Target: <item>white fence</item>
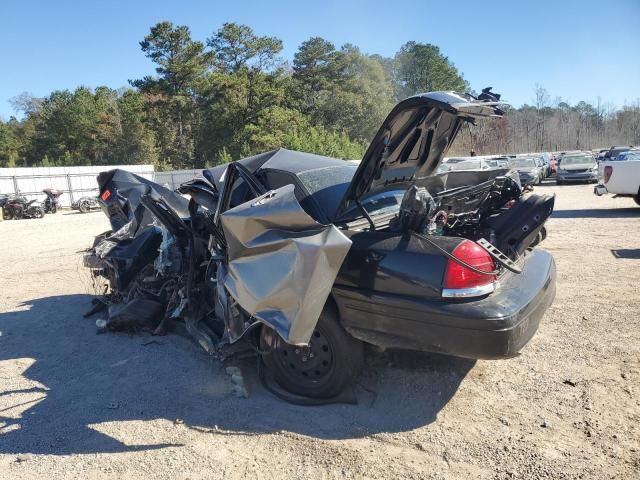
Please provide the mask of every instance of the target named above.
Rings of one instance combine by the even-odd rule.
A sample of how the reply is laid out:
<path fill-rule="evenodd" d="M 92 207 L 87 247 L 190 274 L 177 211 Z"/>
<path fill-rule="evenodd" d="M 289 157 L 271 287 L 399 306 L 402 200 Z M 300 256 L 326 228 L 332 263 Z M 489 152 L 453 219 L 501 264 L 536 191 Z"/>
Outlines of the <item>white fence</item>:
<path fill-rule="evenodd" d="M 61 206 L 68 207 L 76 200 L 83 196 L 95 196 L 98 192 L 96 180 L 97 173 L 116 168 L 123 169 L 152 180 L 154 179 L 154 165 L 110 165 L 108 166 L 59 167 L 9 168 L 0 168 L 0 194 L 14 194 L 18 193 L 25 196 L 29 199 L 39 199 L 43 200 L 46 196 L 41 191 L 46 188 L 54 188 L 64 192 L 60 199 Z"/>
<path fill-rule="evenodd" d="M 198 177 L 202 177 L 202 169 L 197 169 L 193 170 L 181 170 L 169 171 L 155 172 L 152 179 L 157 183 L 173 190 L 179 187 L 183 183 Z"/>
<path fill-rule="evenodd" d="M 203 169 L 154 172 L 154 165 L 111 165 L 107 166 L 59 167 L 9 168 L 0 168 L 0 194 L 14 194 L 18 193 L 25 196 L 29 199 L 44 199 L 43 188 L 54 188 L 64 192 L 60 199 L 60 206 L 69 207 L 76 200 L 84 196 L 96 196 L 98 192 L 96 180 L 96 176 L 103 171 L 117 168 L 129 171 L 174 190 L 187 181 L 200 176 Z"/>

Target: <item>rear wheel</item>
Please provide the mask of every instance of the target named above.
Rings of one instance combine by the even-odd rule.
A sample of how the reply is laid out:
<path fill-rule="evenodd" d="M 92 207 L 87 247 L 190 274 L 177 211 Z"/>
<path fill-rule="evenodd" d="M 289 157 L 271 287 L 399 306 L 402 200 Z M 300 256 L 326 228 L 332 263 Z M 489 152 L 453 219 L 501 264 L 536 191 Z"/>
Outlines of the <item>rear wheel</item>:
<path fill-rule="evenodd" d="M 18 220 L 23 218 L 24 211 L 22 207 L 20 206 L 18 206 L 11 209 L 12 214 L 11 216 L 14 220 Z"/>
<path fill-rule="evenodd" d="M 52 204 L 50 208 L 50 213 L 55 214 L 57 211 L 57 206 L 56 204 Z"/>
<path fill-rule="evenodd" d="M 29 215 L 34 218 L 38 218 L 39 219 L 44 217 L 45 216 L 45 212 L 43 207 L 32 207 L 29 211 Z"/>
<path fill-rule="evenodd" d="M 267 327 L 262 328 L 261 345 L 263 350 L 270 350 L 262 356 L 267 370 L 275 381 L 283 388 L 295 394 L 315 398 L 329 398 L 334 397 L 355 380 L 362 367 L 364 358 L 363 344 L 349 335 L 338 322 L 337 315 L 331 307 L 325 307 L 314 330 L 308 346 L 303 347 L 290 345 L 283 341 L 275 331 Z"/>
<path fill-rule="evenodd" d="M 87 213 L 90 211 L 90 207 L 89 202 L 85 201 L 84 201 L 79 204 L 79 211 L 82 213 Z"/>

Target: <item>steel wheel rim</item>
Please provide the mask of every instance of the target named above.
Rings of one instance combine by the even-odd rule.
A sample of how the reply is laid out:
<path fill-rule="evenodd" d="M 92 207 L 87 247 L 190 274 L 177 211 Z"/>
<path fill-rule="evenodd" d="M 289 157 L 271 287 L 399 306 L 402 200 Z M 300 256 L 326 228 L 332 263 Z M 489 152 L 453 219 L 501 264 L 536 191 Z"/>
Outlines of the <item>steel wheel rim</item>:
<path fill-rule="evenodd" d="M 280 366 L 282 371 L 286 373 L 289 377 L 298 381 L 316 383 L 322 381 L 331 375 L 335 365 L 335 357 L 331 344 L 321 330 L 317 329 L 313 332 L 308 346 L 302 347 L 290 345 L 279 340 L 278 346 L 273 352 L 276 361 Z"/>

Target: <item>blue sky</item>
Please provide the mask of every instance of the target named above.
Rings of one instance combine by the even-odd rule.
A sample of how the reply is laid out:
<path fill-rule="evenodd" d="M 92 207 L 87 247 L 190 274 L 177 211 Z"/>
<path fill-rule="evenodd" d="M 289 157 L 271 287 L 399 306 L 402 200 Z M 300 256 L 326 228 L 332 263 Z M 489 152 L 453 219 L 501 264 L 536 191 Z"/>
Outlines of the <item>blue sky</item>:
<path fill-rule="evenodd" d="M 164 20 L 189 26 L 195 39 L 205 40 L 227 20 L 250 25 L 257 34 L 275 36 L 284 41 L 283 58 L 290 59 L 300 43 L 311 36 L 321 36 L 336 44 L 353 43 L 366 52 L 392 56 L 402 44 L 410 40 L 435 44 L 452 60 L 476 90 L 490 85 L 513 105 L 531 102 L 536 83 L 543 85 L 553 97 L 562 97 L 573 103 L 583 99 L 595 103 L 598 97 L 617 106 L 640 99 L 640 0 L 576 1 L 571 0 L 503 1 L 445 1 L 417 0 L 372 1 L 324 0 L 320 2 L 290 1 L 177 1 L 173 0 L 92 2 L 63 0 L 49 1 L 4 1 L 0 8 L 0 116 L 6 118 L 14 113 L 8 100 L 24 91 L 43 97 L 55 89 L 105 85 L 115 88 L 127 86 L 127 80 L 153 73 L 153 64 L 141 54 L 138 43 L 155 23 Z"/>

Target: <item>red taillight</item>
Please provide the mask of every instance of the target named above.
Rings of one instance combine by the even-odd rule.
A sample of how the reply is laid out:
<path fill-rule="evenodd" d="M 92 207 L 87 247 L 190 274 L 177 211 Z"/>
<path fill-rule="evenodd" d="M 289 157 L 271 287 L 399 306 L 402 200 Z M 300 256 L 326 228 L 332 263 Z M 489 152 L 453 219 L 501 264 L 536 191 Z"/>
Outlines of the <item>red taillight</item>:
<path fill-rule="evenodd" d="M 478 289 L 478 287 L 491 287 L 478 294 L 488 293 L 493 290 L 493 284 L 496 280 L 496 274 L 488 275 L 475 272 L 463 266 L 449 258 L 447 265 L 443 285 L 443 296 L 473 296 L 473 292 L 466 292 L 470 295 L 461 294 L 457 295 L 455 290 Z M 491 272 L 495 271 L 495 264 L 490 254 L 476 243 L 469 240 L 464 240 L 453 250 L 452 255 L 478 270 L 486 272 Z"/>
<path fill-rule="evenodd" d="M 604 183 L 607 183 L 609 180 L 612 174 L 613 168 L 612 166 L 605 166 L 604 169 Z"/>
<path fill-rule="evenodd" d="M 101 195 L 101 199 L 104 201 L 108 200 L 108 199 L 111 195 L 111 191 L 107 189 Z"/>

